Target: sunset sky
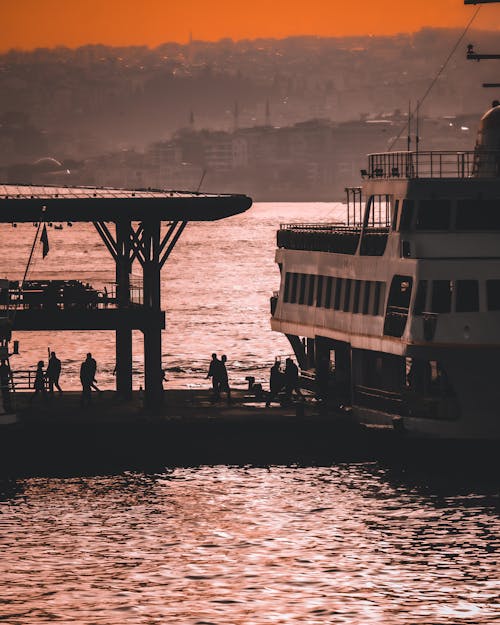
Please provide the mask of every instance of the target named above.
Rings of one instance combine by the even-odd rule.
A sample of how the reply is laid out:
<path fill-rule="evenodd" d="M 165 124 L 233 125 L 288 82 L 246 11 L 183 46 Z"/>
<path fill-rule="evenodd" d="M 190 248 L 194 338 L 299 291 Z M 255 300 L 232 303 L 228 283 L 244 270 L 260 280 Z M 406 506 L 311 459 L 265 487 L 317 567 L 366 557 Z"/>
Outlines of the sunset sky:
<path fill-rule="evenodd" d="M 101 43 L 111 45 L 146 45 L 153 47 L 165 41 L 187 42 L 191 31 L 194 39 L 215 40 L 225 37 L 236 39 L 263 37 L 281 37 L 304 34 L 326 36 L 365 34 L 390 34 L 415 31 L 424 26 L 447 27 L 463 27 L 477 7 L 463 5 L 463 0 L 253 0 L 248 2 L 230 0 L 0 0 L 0 18 L 2 26 L 0 49 L 46 47 L 61 45 L 75 47 L 90 43 Z M 474 28 L 500 29 L 500 5 L 483 5 Z"/>

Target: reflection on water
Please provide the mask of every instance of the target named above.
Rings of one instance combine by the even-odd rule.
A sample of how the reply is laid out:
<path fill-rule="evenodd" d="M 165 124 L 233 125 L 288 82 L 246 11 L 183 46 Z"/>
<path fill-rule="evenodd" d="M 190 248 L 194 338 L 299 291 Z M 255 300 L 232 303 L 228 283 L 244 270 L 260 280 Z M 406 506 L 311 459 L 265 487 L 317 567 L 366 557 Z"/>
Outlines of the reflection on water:
<path fill-rule="evenodd" d="M 498 556 L 500 528 L 498 491 L 484 486 L 453 488 L 445 484 L 411 483 L 374 465 L 343 465 L 326 468 L 238 468 L 222 467 L 181 469 L 155 476 L 133 474 L 117 476 L 70 479 L 31 479 L 4 486 L 0 504 L 2 568 L 1 578 L 0 619 L 12 625 L 28 625 L 52 622 L 92 624 L 190 624 L 245 625 L 305 623 L 382 623 L 398 625 L 498 623 L 500 618 Z"/>

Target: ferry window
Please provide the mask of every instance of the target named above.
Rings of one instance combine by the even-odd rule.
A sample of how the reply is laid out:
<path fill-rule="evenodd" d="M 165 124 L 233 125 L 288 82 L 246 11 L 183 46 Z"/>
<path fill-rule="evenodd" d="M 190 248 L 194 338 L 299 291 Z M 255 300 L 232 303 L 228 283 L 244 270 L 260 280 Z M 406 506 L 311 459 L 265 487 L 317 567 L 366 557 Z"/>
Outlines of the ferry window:
<path fill-rule="evenodd" d="M 345 283 L 344 295 L 343 310 L 345 312 L 349 311 L 350 306 L 350 302 L 351 290 L 352 280 L 346 278 Z"/>
<path fill-rule="evenodd" d="M 331 296 L 332 290 L 332 286 L 333 278 L 328 276 L 326 284 L 325 301 L 325 305 L 324 303 L 325 308 L 330 308 Z"/>
<path fill-rule="evenodd" d="M 479 310 L 479 293 L 478 282 L 475 280 L 458 280 L 456 283 L 456 312 L 475 312 Z"/>
<path fill-rule="evenodd" d="M 425 311 L 426 305 L 427 294 L 428 286 L 427 280 L 420 280 L 418 284 L 417 291 L 415 299 L 414 308 L 414 315 L 421 315 Z"/>
<path fill-rule="evenodd" d="M 451 205 L 449 200 L 439 199 L 441 200 L 423 200 L 419 201 L 417 214 L 416 225 L 416 230 L 448 230 L 450 227 Z"/>
<path fill-rule="evenodd" d="M 358 314 L 359 310 L 360 299 L 361 287 L 362 281 L 356 280 L 354 282 L 354 289 L 353 308 L 353 312 Z"/>
<path fill-rule="evenodd" d="M 321 308 L 322 304 L 323 284 L 324 277 L 320 275 L 320 276 L 317 277 L 317 283 L 316 302 L 316 306 Z"/>
<path fill-rule="evenodd" d="M 314 295 L 316 280 L 316 276 L 314 275 L 310 275 L 309 277 L 308 275 L 309 281 L 308 296 L 307 300 L 307 304 L 312 307 L 314 300 Z"/>
<path fill-rule="evenodd" d="M 340 310 L 341 306 L 341 296 L 343 279 L 341 278 L 337 278 L 336 281 L 335 295 L 334 304 L 334 309 L 336 310 Z"/>
<path fill-rule="evenodd" d="M 395 199 L 393 206 L 392 221 L 392 230 L 396 230 L 397 228 L 397 224 L 399 208 L 399 199 Z"/>
<path fill-rule="evenodd" d="M 298 280 L 299 274 L 295 273 L 292 273 L 291 288 L 290 299 L 290 303 L 296 303 L 297 299 L 297 292 Z"/>
<path fill-rule="evenodd" d="M 402 203 L 402 208 L 400 222 L 400 230 L 405 231 L 410 230 L 412 224 L 414 209 L 414 201 L 409 199 L 404 199 Z"/>
<path fill-rule="evenodd" d="M 451 310 L 451 282 L 448 280 L 435 280 L 432 284 L 432 311 L 438 313 L 449 313 Z"/>
<path fill-rule="evenodd" d="M 481 200 L 465 199 L 457 201 L 456 220 L 456 230 L 500 230 L 500 200 Z"/>
<path fill-rule="evenodd" d="M 366 281 L 365 284 L 364 292 L 363 305 L 363 314 L 369 314 L 369 307 L 370 299 L 371 287 L 372 283 L 370 281 Z"/>
<path fill-rule="evenodd" d="M 487 302 L 488 310 L 500 310 L 500 280 L 496 279 L 486 281 L 487 293 Z"/>
<path fill-rule="evenodd" d="M 373 307 L 373 311 L 372 311 L 374 315 L 378 315 L 379 314 L 381 298 L 382 287 L 382 283 L 378 281 L 377 280 L 374 284 L 374 290 Z"/>
<path fill-rule="evenodd" d="M 306 286 L 308 276 L 305 274 L 299 274 L 300 278 L 299 297 L 299 304 L 304 304 L 305 302 Z"/>
<path fill-rule="evenodd" d="M 288 302 L 289 301 L 290 291 L 290 287 L 291 277 L 290 273 L 287 272 L 285 275 L 284 296 L 284 302 Z"/>

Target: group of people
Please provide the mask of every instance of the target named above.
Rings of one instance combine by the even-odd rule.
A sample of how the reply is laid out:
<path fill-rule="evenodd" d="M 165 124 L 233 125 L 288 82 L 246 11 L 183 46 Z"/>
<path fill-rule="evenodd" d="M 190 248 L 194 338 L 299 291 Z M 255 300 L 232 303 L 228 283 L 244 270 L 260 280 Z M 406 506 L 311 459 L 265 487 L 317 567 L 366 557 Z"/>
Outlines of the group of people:
<path fill-rule="evenodd" d="M 227 395 L 227 403 L 231 404 L 231 393 L 229 385 L 228 376 L 226 365 L 227 359 L 227 355 L 222 355 L 220 361 L 218 358 L 216 353 L 213 353 L 208 372 L 206 378 L 212 378 L 212 387 L 213 391 L 212 402 L 214 403 L 220 401 L 221 397 L 221 392 L 225 392 Z"/>
<path fill-rule="evenodd" d="M 61 372 L 61 362 L 54 351 L 51 351 L 46 370 L 44 372 L 44 360 L 38 361 L 34 383 L 34 392 L 30 399 L 31 403 L 39 394 L 45 401 L 48 396 L 53 396 L 55 387 L 61 396 L 63 392 L 59 380 Z M 100 389 L 97 387 L 95 377 L 97 369 L 97 364 L 91 353 L 87 353 L 86 359 L 81 363 L 80 372 L 80 379 L 82 386 L 81 406 L 88 406 L 91 402 L 91 394 L 92 388 L 100 393 Z"/>
<path fill-rule="evenodd" d="M 286 400 L 290 400 L 294 391 L 299 398 L 303 397 L 299 384 L 299 373 L 298 368 L 292 359 L 288 357 L 285 362 L 285 368 L 283 372 L 281 369 L 281 363 L 277 359 L 270 370 L 270 380 L 269 384 L 270 390 L 266 403 L 267 408 L 275 398 L 278 398 L 280 393 L 284 390 Z"/>

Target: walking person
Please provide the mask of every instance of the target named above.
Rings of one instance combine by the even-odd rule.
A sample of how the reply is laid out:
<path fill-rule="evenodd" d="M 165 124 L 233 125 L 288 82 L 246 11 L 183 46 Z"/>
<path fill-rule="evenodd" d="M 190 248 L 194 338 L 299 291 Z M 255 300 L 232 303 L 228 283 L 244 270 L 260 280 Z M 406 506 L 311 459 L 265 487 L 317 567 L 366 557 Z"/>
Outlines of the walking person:
<path fill-rule="evenodd" d="M 87 354 L 87 358 L 82 362 L 80 369 L 80 379 L 82 386 L 81 406 L 86 406 L 90 405 L 91 401 L 91 386 L 93 382 L 95 373 L 95 368 L 93 368 L 92 360 L 91 354 Z"/>
<path fill-rule="evenodd" d="M 220 396 L 220 392 L 226 392 L 227 396 L 227 404 L 229 405 L 231 402 L 231 393 L 228 378 L 227 367 L 226 369 L 227 355 L 222 355 L 220 363 L 219 386 L 219 398 Z"/>
<path fill-rule="evenodd" d="M 56 353 L 52 351 L 49 359 L 46 374 L 48 381 L 49 391 L 49 395 L 53 397 L 54 390 L 54 386 L 56 387 L 60 395 L 62 394 L 62 390 L 59 384 L 59 379 L 61 371 L 61 361 L 57 358 Z"/>
<path fill-rule="evenodd" d="M 287 358 L 286 363 L 284 375 L 285 377 L 285 390 L 287 398 L 291 398 L 293 390 L 296 394 L 296 395 L 303 399 L 302 393 L 299 387 L 299 377 L 298 368 L 291 358 Z"/>
<path fill-rule="evenodd" d="M 91 389 L 93 389 L 101 394 L 101 390 L 97 386 L 95 378 L 97 368 L 97 364 L 95 359 L 93 358 L 91 353 L 87 353 L 86 359 L 88 363 L 88 367 L 89 375 L 91 375 L 91 380 L 90 385 Z"/>
<path fill-rule="evenodd" d="M 213 353 L 206 379 L 212 377 L 212 388 L 213 392 L 212 401 L 214 403 L 220 400 L 220 370 L 221 361 L 218 360 L 216 353 Z"/>
<path fill-rule="evenodd" d="M 45 383 L 46 380 L 43 368 L 44 366 L 44 361 L 40 360 L 37 365 L 34 383 L 34 392 L 30 399 L 30 404 L 35 397 L 41 394 L 45 402 L 47 400 L 47 396 L 46 392 Z"/>
<path fill-rule="evenodd" d="M 12 411 L 12 406 L 10 394 L 10 385 L 12 378 L 12 374 L 8 363 L 4 358 L 0 365 L 0 382 L 3 405 L 4 410 L 8 413 Z"/>
<path fill-rule="evenodd" d="M 270 370 L 270 378 L 269 385 L 270 389 L 266 403 L 266 407 L 270 407 L 270 404 L 283 388 L 284 384 L 283 378 L 284 378 L 283 374 L 280 368 L 280 362 L 276 360 Z"/>

